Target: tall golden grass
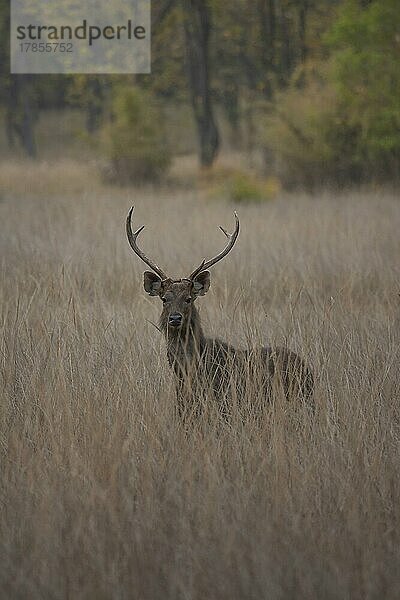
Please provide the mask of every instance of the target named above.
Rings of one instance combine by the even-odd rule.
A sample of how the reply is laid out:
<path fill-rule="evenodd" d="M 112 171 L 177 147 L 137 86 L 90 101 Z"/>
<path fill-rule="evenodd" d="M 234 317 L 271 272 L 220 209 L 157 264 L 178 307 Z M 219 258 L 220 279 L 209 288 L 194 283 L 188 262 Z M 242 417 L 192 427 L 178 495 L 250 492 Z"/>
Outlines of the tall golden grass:
<path fill-rule="evenodd" d="M 129 249 L 123 229 L 128 205 L 135 203 L 137 224 L 146 223 L 141 245 L 172 275 L 183 276 L 224 242 L 217 225 L 231 226 L 233 206 L 182 192 L 111 191 L 97 187 L 74 197 L 61 191 L 46 196 L 3 192 L 1 203 L 1 363 L 0 594 L 2 598 L 39 598 L 242 599 L 246 598 L 375 599 L 400 597 L 400 486 L 399 369 L 400 205 L 394 194 L 384 193 L 284 197 L 272 203 L 240 206 L 241 235 L 233 254 L 212 271 L 212 289 L 199 303 L 205 331 L 243 347 L 265 343 L 287 344 L 310 361 L 316 375 L 316 414 L 313 421 L 304 413 L 293 426 L 290 406 L 270 407 L 261 423 L 251 419 L 215 427 L 213 421 L 186 434 L 174 413 L 175 392 L 161 336 L 151 324 L 159 315 L 158 299 L 149 299 L 142 290 L 142 265 Z"/>

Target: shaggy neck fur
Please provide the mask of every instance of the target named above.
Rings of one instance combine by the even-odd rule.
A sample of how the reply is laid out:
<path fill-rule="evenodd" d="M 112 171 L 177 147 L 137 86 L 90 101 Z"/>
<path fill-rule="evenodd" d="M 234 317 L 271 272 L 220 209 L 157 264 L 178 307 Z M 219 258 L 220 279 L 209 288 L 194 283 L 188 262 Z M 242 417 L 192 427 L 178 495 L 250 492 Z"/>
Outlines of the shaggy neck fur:
<path fill-rule="evenodd" d="M 162 314 L 160 320 L 160 328 L 164 334 L 167 345 L 167 355 L 170 366 L 174 368 L 175 372 L 182 375 L 187 372 L 189 366 L 195 364 L 199 359 L 203 351 L 205 344 L 205 338 L 202 329 L 198 312 L 195 306 L 192 306 L 190 317 L 180 328 L 175 328 L 168 326 L 168 315 Z"/>

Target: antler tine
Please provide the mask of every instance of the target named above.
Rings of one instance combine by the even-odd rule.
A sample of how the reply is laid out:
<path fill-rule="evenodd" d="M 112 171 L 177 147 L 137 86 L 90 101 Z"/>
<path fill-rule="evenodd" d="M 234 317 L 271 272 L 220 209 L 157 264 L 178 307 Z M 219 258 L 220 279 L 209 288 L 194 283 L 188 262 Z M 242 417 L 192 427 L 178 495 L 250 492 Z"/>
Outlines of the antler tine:
<path fill-rule="evenodd" d="M 130 245 L 133 250 L 139 257 L 145 263 L 158 275 L 163 279 L 167 279 L 167 275 L 150 259 L 140 249 L 137 245 L 136 241 L 140 233 L 144 229 L 144 225 L 140 227 L 134 232 L 132 232 L 131 220 L 134 209 L 134 206 L 132 206 L 128 214 L 126 221 L 126 231 L 128 240 Z"/>
<path fill-rule="evenodd" d="M 217 263 L 229 253 L 233 247 L 238 237 L 239 233 L 240 225 L 238 216 L 235 210 L 234 214 L 236 223 L 235 225 L 235 229 L 230 235 L 221 225 L 220 228 L 221 230 L 228 239 L 228 243 L 224 249 L 218 254 L 212 258 L 207 261 L 203 260 L 201 264 L 193 271 L 189 277 L 189 279 L 193 279 L 201 272 L 209 268 Z"/>

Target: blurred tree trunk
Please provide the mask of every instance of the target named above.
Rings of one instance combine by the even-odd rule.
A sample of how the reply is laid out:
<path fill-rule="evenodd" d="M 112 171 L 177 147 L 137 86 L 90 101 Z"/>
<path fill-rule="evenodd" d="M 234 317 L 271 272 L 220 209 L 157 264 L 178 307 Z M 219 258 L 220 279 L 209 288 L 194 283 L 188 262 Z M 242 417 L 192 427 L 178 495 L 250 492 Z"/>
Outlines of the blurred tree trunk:
<path fill-rule="evenodd" d="M 32 158 L 36 158 L 37 153 L 34 130 L 35 123 L 37 119 L 37 112 L 34 104 L 33 89 L 30 75 L 10 75 L 7 97 L 6 120 L 6 125 L 7 137 L 11 147 L 14 147 L 15 133 L 18 138 L 21 145 L 27 155 Z"/>
<path fill-rule="evenodd" d="M 201 165 L 206 167 L 212 165 L 217 155 L 219 144 L 219 136 L 214 117 L 211 95 L 209 71 L 209 39 L 211 28 L 211 15 L 207 0 L 186 0 L 183 5 L 185 12 L 185 24 L 186 46 L 188 77 L 192 103 L 199 136 Z"/>
<path fill-rule="evenodd" d="M 14 105 L 12 101 L 12 82 L 4 96 L 5 96 L 4 102 L 5 106 L 5 126 L 7 142 L 10 149 L 15 149 L 15 134 L 13 114 L 13 109 Z"/>
<path fill-rule="evenodd" d="M 308 0 L 303 0 L 299 6 L 299 32 L 300 54 L 300 58 L 301 62 L 305 62 L 307 55 L 306 32 L 307 18 L 308 14 L 309 4 Z"/>
<path fill-rule="evenodd" d="M 22 107 L 22 115 L 19 133 L 21 142 L 24 149 L 28 156 L 35 159 L 37 154 L 34 131 L 34 113 L 29 93 L 25 93 L 23 96 Z"/>
<path fill-rule="evenodd" d="M 10 148 L 15 148 L 17 138 L 26 154 L 32 158 L 36 157 L 36 146 L 34 132 L 34 126 L 37 118 L 37 114 L 32 75 L 26 75 L 10 74 L 10 40 L 9 36 L 10 26 L 10 2 L 0 3 L 0 102 L 4 109 L 4 121 L 7 140 Z"/>
<path fill-rule="evenodd" d="M 262 49 L 261 60 L 266 80 L 264 88 L 264 94 L 269 101 L 273 94 L 273 77 L 276 67 L 276 13 L 275 0 L 258 0 L 258 11 L 260 20 Z"/>
<path fill-rule="evenodd" d="M 86 129 L 89 134 L 93 134 L 100 126 L 104 108 L 104 86 L 99 77 L 89 77 L 87 81 L 87 94 L 86 117 Z"/>
<path fill-rule="evenodd" d="M 228 121 L 232 131 L 232 145 L 237 148 L 240 147 L 241 140 L 240 121 L 239 87 L 233 80 L 230 85 L 221 94 L 221 101 Z"/>
<path fill-rule="evenodd" d="M 280 15 L 280 24 L 281 50 L 279 76 L 280 84 L 283 88 L 285 86 L 292 71 L 294 66 L 294 53 L 295 51 L 294 46 L 293 33 L 290 27 L 290 17 L 285 10 L 281 6 Z"/>

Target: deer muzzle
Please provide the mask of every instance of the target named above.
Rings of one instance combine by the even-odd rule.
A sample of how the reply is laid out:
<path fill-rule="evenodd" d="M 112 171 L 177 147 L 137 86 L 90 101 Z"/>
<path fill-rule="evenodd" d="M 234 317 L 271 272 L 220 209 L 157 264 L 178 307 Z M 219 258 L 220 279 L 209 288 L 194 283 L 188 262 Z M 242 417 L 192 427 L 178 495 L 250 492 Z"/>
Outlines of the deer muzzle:
<path fill-rule="evenodd" d="M 168 318 L 168 325 L 172 327 L 179 327 L 182 325 L 183 317 L 181 313 L 175 312 L 177 313 L 171 313 Z"/>

